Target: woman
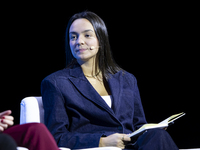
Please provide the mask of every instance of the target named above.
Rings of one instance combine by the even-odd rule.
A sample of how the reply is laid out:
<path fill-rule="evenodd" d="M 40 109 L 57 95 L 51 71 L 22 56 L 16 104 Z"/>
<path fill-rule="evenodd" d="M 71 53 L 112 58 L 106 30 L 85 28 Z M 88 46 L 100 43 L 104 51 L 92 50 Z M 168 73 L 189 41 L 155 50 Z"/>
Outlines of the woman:
<path fill-rule="evenodd" d="M 57 144 L 52 136 L 44 125 L 39 123 L 30 123 L 21 125 L 17 125 L 10 128 L 7 128 L 15 123 L 13 122 L 14 118 L 15 117 L 11 116 L 11 110 L 6 110 L 8 111 L 1 112 L 0 115 L 0 149 L 5 150 L 16 150 L 16 146 L 18 145 L 19 146 L 28 148 L 30 150 L 58 150 Z"/>
<path fill-rule="evenodd" d="M 101 18 L 92 12 L 85 11 L 74 15 L 69 21 L 66 31 L 66 56 L 67 68 L 56 72 L 50 75 L 43 80 L 41 86 L 41 90 L 45 112 L 45 124 L 53 135 L 56 140 L 58 145 L 62 147 L 66 147 L 75 149 L 82 148 L 113 146 L 125 148 L 133 142 L 127 135 L 137 129 L 142 125 L 146 123 L 146 120 L 141 102 L 136 80 L 134 76 L 120 68 L 114 61 L 111 54 L 106 26 Z M 151 150 L 155 148 L 161 150 L 163 146 L 167 149 L 178 149 L 165 130 L 151 130 L 139 137 L 135 145 L 131 147 L 136 149 L 140 148 L 146 149 L 150 148 Z"/>

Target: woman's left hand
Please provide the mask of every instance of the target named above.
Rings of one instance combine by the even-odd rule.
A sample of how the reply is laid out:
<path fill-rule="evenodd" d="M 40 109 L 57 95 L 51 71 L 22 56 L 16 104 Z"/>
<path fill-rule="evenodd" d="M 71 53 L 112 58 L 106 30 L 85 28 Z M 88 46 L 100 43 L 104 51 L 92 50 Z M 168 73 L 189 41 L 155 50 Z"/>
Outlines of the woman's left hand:
<path fill-rule="evenodd" d="M 99 143 L 99 147 L 106 147 L 111 146 L 118 147 L 122 149 L 124 149 L 126 145 L 125 144 L 124 142 L 130 142 L 131 140 L 132 139 L 125 134 L 122 134 L 116 133 L 111 135 L 110 135 L 107 137 L 101 137 Z"/>
<path fill-rule="evenodd" d="M 10 110 L 6 110 L 8 111 L 1 112 L 0 115 L 0 132 L 2 132 L 10 126 L 12 126 L 14 124 L 13 119 L 14 121 L 14 117 L 9 115 L 13 112 Z"/>

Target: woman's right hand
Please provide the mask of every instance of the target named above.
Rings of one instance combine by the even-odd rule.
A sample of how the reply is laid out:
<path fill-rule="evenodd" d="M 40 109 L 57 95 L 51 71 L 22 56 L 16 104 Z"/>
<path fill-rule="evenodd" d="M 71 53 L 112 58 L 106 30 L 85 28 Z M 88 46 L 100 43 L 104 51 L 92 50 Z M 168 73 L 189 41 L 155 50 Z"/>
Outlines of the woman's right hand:
<path fill-rule="evenodd" d="M 10 110 L 6 110 L 8 111 L 1 112 L 0 115 L 0 132 L 2 132 L 10 126 L 12 126 L 14 124 L 13 119 L 14 121 L 14 117 L 9 115 L 13 112 Z"/>
<path fill-rule="evenodd" d="M 128 142 L 131 141 L 131 138 L 129 137 L 125 134 L 122 134 L 116 133 L 114 134 L 113 134 L 107 137 L 101 137 L 99 144 L 99 147 L 103 147 L 110 146 L 118 147 L 122 149 L 126 148 L 125 147 L 124 142 Z"/>

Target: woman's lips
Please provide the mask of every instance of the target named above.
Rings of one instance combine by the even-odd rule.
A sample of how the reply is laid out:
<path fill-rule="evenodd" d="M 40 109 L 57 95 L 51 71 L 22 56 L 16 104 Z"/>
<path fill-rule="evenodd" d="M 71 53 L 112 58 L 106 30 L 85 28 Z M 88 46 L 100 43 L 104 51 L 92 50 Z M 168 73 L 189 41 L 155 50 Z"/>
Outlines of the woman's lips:
<path fill-rule="evenodd" d="M 87 50 L 88 49 L 77 49 L 76 52 L 83 52 Z"/>

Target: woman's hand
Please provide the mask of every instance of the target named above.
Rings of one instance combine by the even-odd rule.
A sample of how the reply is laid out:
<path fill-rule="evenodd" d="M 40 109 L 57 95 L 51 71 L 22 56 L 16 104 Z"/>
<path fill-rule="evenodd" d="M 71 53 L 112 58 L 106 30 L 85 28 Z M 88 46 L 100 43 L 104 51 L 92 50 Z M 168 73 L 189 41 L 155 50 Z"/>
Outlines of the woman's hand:
<path fill-rule="evenodd" d="M 6 110 L 8 111 L 1 112 L 0 115 L 0 132 L 2 132 L 10 126 L 12 126 L 14 124 L 13 119 L 14 121 L 14 117 L 9 115 L 13 112 L 10 110 Z"/>
<path fill-rule="evenodd" d="M 110 146 L 118 147 L 122 149 L 126 148 L 125 147 L 124 141 L 125 142 L 131 141 L 131 138 L 129 137 L 125 134 L 122 134 L 116 133 L 114 134 L 113 134 L 107 137 L 101 137 L 99 144 L 99 147 L 103 147 Z"/>

